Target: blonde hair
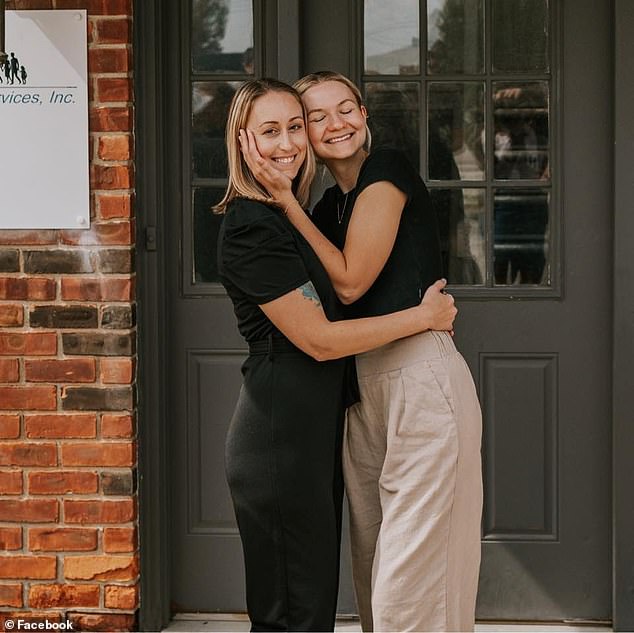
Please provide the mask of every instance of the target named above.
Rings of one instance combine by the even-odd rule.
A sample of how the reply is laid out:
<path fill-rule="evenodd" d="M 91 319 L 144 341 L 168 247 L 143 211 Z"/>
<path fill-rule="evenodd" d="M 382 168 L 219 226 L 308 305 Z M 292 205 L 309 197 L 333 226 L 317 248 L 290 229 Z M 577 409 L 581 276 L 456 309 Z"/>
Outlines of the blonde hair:
<path fill-rule="evenodd" d="M 239 140 L 239 130 L 245 129 L 255 101 L 259 98 L 271 92 L 287 93 L 294 97 L 302 108 L 303 118 L 306 125 L 305 109 L 298 92 L 291 86 L 275 79 L 263 78 L 246 82 L 237 90 L 232 99 L 228 115 L 225 136 L 228 158 L 228 184 L 223 199 L 213 207 L 214 213 L 225 213 L 227 205 L 237 196 L 256 200 L 269 204 L 276 204 L 270 195 L 256 179 L 247 164 L 241 152 Z M 308 141 L 305 160 L 293 182 L 293 190 L 300 205 L 306 207 L 309 201 L 310 185 L 315 173 L 315 157 Z"/>
<path fill-rule="evenodd" d="M 352 93 L 359 107 L 364 106 L 364 101 L 360 90 L 355 83 L 343 74 L 333 71 L 319 71 L 308 74 L 296 81 L 293 86 L 301 97 L 308 90 L 316 85 L 331 81 L 335 81 L 344 84 Z M 369 127 L 366 122 L 366 141 L 364 145 L 364 149 L 369 152 L 371 144 L 371 133 Z"/>

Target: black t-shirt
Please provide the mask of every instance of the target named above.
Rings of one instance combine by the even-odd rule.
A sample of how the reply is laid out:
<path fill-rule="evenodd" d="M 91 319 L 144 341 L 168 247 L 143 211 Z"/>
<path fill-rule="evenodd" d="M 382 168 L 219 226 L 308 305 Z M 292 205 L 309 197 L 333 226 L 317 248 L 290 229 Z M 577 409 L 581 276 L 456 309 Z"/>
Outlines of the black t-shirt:
<path fill-rule="evenodd" d="M 351 214 L 357 197 L 367 186 L 380 181 L 388 181 L 404 193 L 407 197 L 400 221 L 394 246 L 383 269 L 369 290 L 353 304 L 346 307 L 346 318 L 355 318 L 382 315 L 418 305 L 427 287 L 442 277 L 442 264 L 437 220 L 427 188 L 419 175 L 411 165 L 403 153 L 397 150 L 384 148 L 375 150 L 368 155 L 361 168 L 355 188 L 349 192 L 347 199 L 337 185 L 328 189 L 313 210 L 312 219 L 321 232 L 340 249 L 344 247 Z M 346 213 L 338 221 L 345 203 Z M 367 209 L 365 213 L 372 213 L 373 209 Z"/>
<path fill-rule="evenodd" d="M 305 240 L 277 208 L 259 202 L 237 197 L 228 206 L 220 228 L 218 240 L 218 266 L 220 279 L 233 303 L 240 333 L 249 342 L 264 339 L 270 334 L 282 336 L 258 306 L 280 297 L 311 280 L 317 292 L 327 318 L 332 321 L 343 318 L 342 307 L 335 294 L 326 272 L 313 251 Z"/>

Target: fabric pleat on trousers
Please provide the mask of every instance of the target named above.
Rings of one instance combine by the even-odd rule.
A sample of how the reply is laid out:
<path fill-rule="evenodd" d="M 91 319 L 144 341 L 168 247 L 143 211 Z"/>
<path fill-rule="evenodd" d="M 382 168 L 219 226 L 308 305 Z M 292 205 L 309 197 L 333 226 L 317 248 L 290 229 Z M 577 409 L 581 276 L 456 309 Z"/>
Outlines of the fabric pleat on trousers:
<path fill-rule="evenodd" d="M 481 412 L 471 373 L 448 333 L 426 332 L 357 356 L 361 402 L 348 409 L 344 443 L 343 466 L 350 511 L 353 576 L 363 631 L 473 631 L 481 546 L 480 529 L 482 506 L 481 439 Z"/>

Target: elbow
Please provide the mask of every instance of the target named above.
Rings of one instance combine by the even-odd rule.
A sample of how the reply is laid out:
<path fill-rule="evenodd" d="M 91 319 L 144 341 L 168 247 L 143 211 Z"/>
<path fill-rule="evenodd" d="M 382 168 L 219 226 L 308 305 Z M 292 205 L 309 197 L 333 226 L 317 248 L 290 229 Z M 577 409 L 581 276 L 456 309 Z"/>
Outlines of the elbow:
<path fill-rule="evenodd" d="M 356 301 L 364 294 L 366 289 L 357 286 L 349 285 L 344 286 L 338 286 L 335 290 L 338 297 L 341 302 L 345 305 L 350 305 Z"/>
<path fill-rule="evenodd" d="M 332 344 L 329 336 L 319 336 L 315 334 L 308 340 L 305 343 L 303 351 L 315 360 L 319 362 L 323 362 L 336 359 L 341 357 L 341 353 L 337 351 Z"/>

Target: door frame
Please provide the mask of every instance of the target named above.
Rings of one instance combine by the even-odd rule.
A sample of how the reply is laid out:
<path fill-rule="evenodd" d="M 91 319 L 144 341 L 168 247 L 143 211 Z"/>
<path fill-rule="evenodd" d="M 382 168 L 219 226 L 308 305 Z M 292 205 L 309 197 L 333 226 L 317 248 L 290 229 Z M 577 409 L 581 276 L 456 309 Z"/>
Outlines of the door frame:
<path fill-rule="evenodd" d="M 165 290 L 165 237 L 162 230 L 167 210 L 171 207 L 181 188 L 178 170 L 169 169 L 167 150 L 171 130 L 167 126 L 167 111 L 176 105 L 167 101 L 180 98 L 178 91 L 168 90 L 164 80 L 168 66 L 176 56 L 163 49 L 165 41 L 178 41 L 167 37 L 168 29 L 179 28 L 166 14 L 168 0 L 134 0 L 134 45 L 136 168 L 137 277 L 138 373 L 137 379 L 138 409 L 137 418 L 138 440 L 140 568 L 141 593 L 139 627 L 143 631 L 162 630 L 170 620 L 169 473 L 166 395 L 168 391 L 164 342 L 167 336 L 167 298 Z M 634 108 L 634 85 L 630 80 L 634 73 L 634 4 L 629 0 L 613 0 L 613 40 L 614 156 L 613 160 L 614 256 L 613 315 L 612 385 L 613 479 L 613 627 L 615 631 L 634 630 L 634 537 L 634 507 L 631 503 L 631 491 L 634 484 L 634 462 L 631 458 L 634 435 L 631 412 L 634 408 L 634 299 L 630 284 L 634 276 L 634 218 L 631 212 L 634 188 L 630 170 L 634 160 L 634 128 L 630 115 Z M 277 0 L 274 13 L 266 18 L 297 24 L 297 29 L 282 30 L 284 41 L 270 49 L 279 78 L 290 80 L 298 75 L 299 61 L 280 54 L 297 42 L 301 20 L 299 0 Z"/>

